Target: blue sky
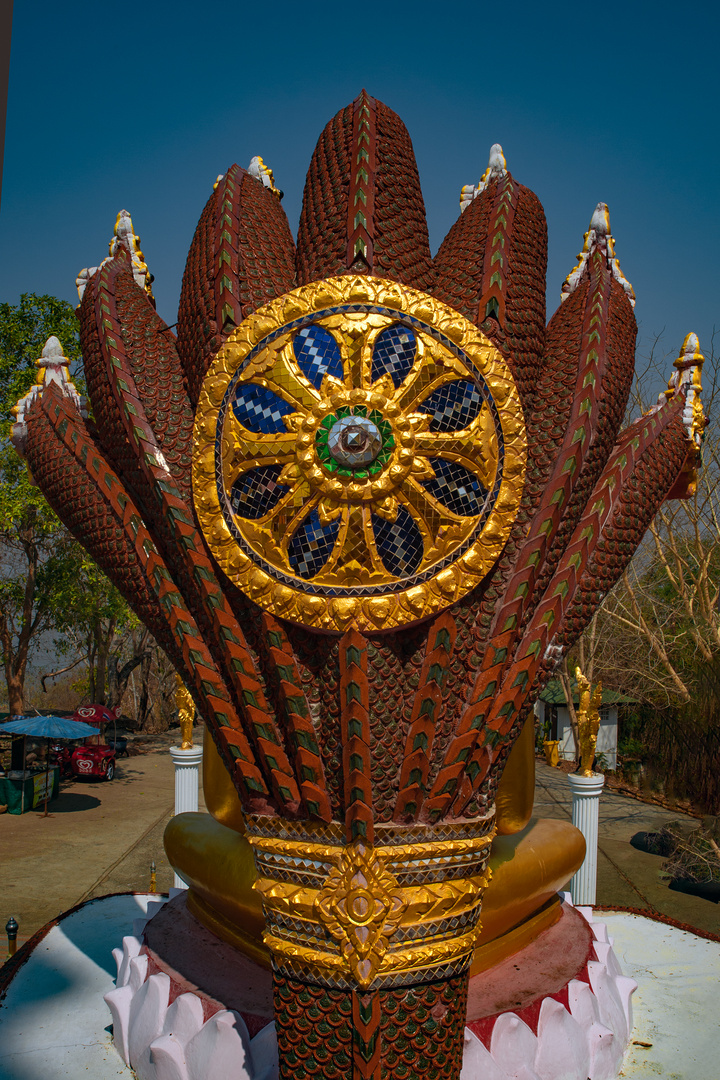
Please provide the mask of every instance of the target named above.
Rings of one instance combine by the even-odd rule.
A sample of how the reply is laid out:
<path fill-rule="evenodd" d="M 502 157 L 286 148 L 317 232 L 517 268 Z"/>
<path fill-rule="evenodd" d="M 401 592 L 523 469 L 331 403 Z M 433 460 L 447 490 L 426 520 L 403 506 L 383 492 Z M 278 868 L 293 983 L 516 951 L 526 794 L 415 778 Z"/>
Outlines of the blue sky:
<path fill-rule="evenodd" d="M 717 5 L 626 2 L 599 5 L 388 3 L 189 3 L 137 2 L 67 5 L 43 1 L 15 5 L 0 230 L 0 301 L 16 303 L 22 291 L 50 292 L 76 303 L 75 278 L 79 270 L 104 258 L 118 209 L 129 209 L 155 281 L 154 290 L 162 317 L 174 324 L 185 257 L 194 229 L 217 174 L 260 153 L 273 168 L 293 230 L 297 227 L 306 168 L 324 123 L 364 87 L 401 115 L 415 144 L 434 251 L 457 214 L 460 186 L 480 178 L 492 142 L 501 141 L 513 176 L 534 190 L 544 204 L 549 226 L 548 315 L 556 308 L 562 280 L 574 264 L 595 203 L 607 201 L 622 268 L 636 289 L 641 355 L 663 331 L 660 350 L 676 355 L 686 331 L 696 330 L 707 353 L 718 316 L 719 283 Z"/>

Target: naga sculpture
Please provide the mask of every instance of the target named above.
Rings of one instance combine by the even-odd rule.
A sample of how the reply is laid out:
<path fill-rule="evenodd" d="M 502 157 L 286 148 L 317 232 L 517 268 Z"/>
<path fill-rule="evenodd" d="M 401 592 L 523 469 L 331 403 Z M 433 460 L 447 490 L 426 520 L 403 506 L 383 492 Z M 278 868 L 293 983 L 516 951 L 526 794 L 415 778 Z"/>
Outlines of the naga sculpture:
<path fill-rule="evenodd" d="M 476 951 L 503 768 L 520 733 L 532 761 L 532 731 L 526 723 L 537 694 L 625 568 L 662 500 L 690 490 L 703 426 L 697 340 L 689 335 L 668 392 L 654 410 L 620 431 L 634 371 L 633 291 L 619 269 L 605 205 L 599 204 L 555 315 L 545 323 L 546 225 L 539 200 L 512 177 L 498 145 L 480 184 L 463 189 L 462 211 L 433 259 L 411 141 L 397 114 L 364 92 L 325 126 L 308 172 L 296 250 L 272 175 L 260 160 L 219 177 L 198 224 L 184 274 L 176 334 L 155 312 L 148 271 L 128 214 L 119 215 L 109 259 L 79 278 L 81 339 L 91 410 L 87 415 L 52 345 L 33 390 L 18 406 L 15 440 L 46 498 L 164 647 L 210 731 L 205 793 L 214 814 L 196 835 L 178 818 L 168 834 L 168 852 L 193 886 L 188 902 L 201 921 L 272 968 L 282 1077 L 459 1077 L 469 968 Z M 536 856 L 496 903 L 496 935 L 540 915 L 557 884 L 531 891 L 543 860 Z M 548 840 L 566 882 L 583 857 L 570 825 Z M 212 883 L 211 844 L 236 851 L 237 881 Z M 516 806 L 513 813 L 499 814 L 500 833 L 523 830 L 530 814 Z M 222 785 L 223 767 L 240 799 Z"/>

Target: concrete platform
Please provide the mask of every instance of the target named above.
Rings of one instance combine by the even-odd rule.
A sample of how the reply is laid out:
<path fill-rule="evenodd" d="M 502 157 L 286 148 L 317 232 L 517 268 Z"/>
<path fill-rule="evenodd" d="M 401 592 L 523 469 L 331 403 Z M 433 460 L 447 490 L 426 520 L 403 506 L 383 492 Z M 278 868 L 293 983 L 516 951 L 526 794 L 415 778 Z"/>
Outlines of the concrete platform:
<path fill-rule="evenodd" d="M 101 996 L 114 986 L 115 965 L 110 952 L 132 928 L 133 920 L 144 914 L 152 894 L 114 896 L 92 900 L 63 918 L 37 943 L 29 958 L 16 972 L 0 1005 L 0 1078 L 6 1080 L 75 1080 L 82 1075 L 104 1080 L 133 1076 L 112 1045 L 109 1013 Z M 615 941 L 615 951 L 625 972 L 640 984 L 633 1001 L 635 1017 L 634 1042 L 629 1050 L 621 1076 L 630 1080 L 663 1077 L 667 1080 L 718 1080 L 717 1048 L 720 1025 L 716 996 L 720 972 L 720 944 L 642 916 L 598 911 Z"/>
<path fill-rule="evenodd" d="M 110 949 L 132 928 L 132 922 L 146 913 L 148 901 L 158 898 L 151 894 L 125 895 L 92 900 L 57 923 L 34 948 L 29 959 L 17 972 L 0 1004 L 0 1077 L 4 1080 L 75 1080 L 82 1076 L 103 1080 L 133 1076 L 113 1046 L 110 1014 L 102 996 L 114 985 L 115 965 Z"/>

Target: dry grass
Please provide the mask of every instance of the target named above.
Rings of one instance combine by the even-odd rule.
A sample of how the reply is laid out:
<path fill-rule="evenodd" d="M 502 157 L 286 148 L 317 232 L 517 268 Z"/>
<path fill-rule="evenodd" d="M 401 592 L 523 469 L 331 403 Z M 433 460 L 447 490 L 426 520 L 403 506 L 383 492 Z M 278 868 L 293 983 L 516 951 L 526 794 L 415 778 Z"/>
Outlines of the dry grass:
<path fill-rule="evenodd" d="M 720 883 L 720 847 L 714 834 L 717 832 L 717 822 L 706 827 L 702 826 L 688 834 L 681 823 L 671 822 L 659 832 L 647 835 L 646 841 L 651 852 L 666 857 L 662 872 L 670 881 L 687 882 L 698 884 Z"/>

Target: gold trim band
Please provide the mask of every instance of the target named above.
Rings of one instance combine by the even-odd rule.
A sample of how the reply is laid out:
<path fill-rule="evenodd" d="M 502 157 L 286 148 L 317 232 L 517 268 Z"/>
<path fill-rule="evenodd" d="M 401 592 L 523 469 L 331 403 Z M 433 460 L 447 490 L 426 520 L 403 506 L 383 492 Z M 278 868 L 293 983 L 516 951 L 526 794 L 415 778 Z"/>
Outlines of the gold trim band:
<path fill-rule="evenodd" d="M 447 968 L 454 972 L 469 965 L 477 937 L 482 896 L 490 875 L 487 865 L 493 833 L 477 837 L 378 848 L 359 840 L 344 846 L 250 835 L 259 875 L 254 887 L 262 896 L 267 922 L 264 940 L 273 955 L 273 966 L 296 975 L 300 972 L 318 982 L 365 989 L 403 980 L 410 973 L 432 972 L 432 978 Z"/>

